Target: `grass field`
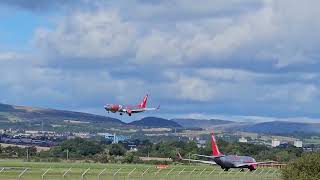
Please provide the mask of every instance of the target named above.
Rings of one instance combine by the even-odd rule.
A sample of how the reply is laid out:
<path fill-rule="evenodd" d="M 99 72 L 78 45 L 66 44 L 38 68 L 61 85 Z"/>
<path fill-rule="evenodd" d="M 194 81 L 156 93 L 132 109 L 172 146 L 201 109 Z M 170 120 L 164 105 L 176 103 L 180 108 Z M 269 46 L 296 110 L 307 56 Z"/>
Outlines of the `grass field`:
<path fill-rule="evenodd" d="M 153 165 L 145 165 L 141 164 L 137 165 L 109 164 L 85 163 L 43 163 L 16 161 L 10 161 L 4 160 L 0 162 L 0 179 L 7 180 L 19 179 L 19 174 L 23 180 L 31 180 L 42 179 L 43 174 L 47 172 L 43 177 L 43 179 L 49 180 L 64 179 L 73 180 L 76 179 L 82 179 L 82 173 L 83 175 L 83 179 L 92 180 L 127 180 L 131 179 L 133 180 L 137 179 L 154 180 L 185 180 L 183 179 L 223 180 L 280 180 L 280 171 L 271 168 L 259 169 L 254 172 L 245 171 L 241 173 L 238 168 L 227 172 L 221 170 L 219 166 L 195 165 L 172 165 L 165 169 L 158 169 Z M 21 174 L 25 170 L 25 174 Z M 64 177 L 62 175 L 66 173 Z"/>

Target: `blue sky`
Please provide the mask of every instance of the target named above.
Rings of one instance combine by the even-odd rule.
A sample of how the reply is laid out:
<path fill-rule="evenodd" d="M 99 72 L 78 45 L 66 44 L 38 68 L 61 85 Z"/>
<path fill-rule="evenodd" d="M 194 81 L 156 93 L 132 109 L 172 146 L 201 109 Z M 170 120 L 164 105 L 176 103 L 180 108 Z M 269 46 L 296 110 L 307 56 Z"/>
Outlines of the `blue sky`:
<path fill-rule="evenodd" d="M 181 117 L 192 118 L 220 118 L 234 120 L 263 121 L 276 120 L 319 121 L 320 114 L 318 110 L 320 97 L 319 91 L 320 23 L 314 18 L 320 15 L 318 9 L 320 2 L 311 0 L 307 3 L 296 0 L 232 0 L 228 1 L 208 0 L 197 1 L 189 0 L 154 0 L 150 1 L 140 0 L 125 1 L 81 0 L 77 1 L 47 0 L 40 1 L 6 0 L 0 2 L 0 75 L 2 79 L 0 83 L 0 102 L 4 103 L 80 111 L 104 115 L 103 105 L 107 103 L 117 103 L 130 104 L 137 103 L 146 93 L 150 94 L 150 106 L 161 104 L 161 111 L 152 113 L 140 114 L 132 118 L 124 117 L 125 122 L 152 115 L 169 118 Z M 108 114 L 114 118 L 120 116 Z"/>

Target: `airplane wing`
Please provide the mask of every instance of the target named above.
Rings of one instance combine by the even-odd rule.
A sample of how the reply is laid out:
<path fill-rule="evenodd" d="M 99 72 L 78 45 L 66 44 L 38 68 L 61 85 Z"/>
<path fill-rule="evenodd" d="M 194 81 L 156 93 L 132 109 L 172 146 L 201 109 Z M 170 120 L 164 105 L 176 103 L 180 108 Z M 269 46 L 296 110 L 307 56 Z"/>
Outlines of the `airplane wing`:
<path fill-rule="evenodd" d="M 199 163 L 208 164 L 215 165 L 217 164 L 213 161 L 205 161 L 201 160 L 187 159 L 182 159 L 180 160 L 192 162 Z"/>
<path fill-rule="evenodd" d="M 145 108 L 131 109 L 131 112 L 134 113 L 146 111 L 152 111 L 159 110 L 160 109 L 160 105 L 156 108 Z"/>
<path fill-rule="evenodd" d="M 203 157 L 213 159 L 220 157 L 222 157 L 226 155 L 215 156 L 211 156 L 196 154 L 192 154 L 199 157 Z"/>
<path fill-rule="evenodd" d="M 215 165 L 216 163 L 212 161 L 205 161 L 201 160 L 187 159 L 182 158 L 182 157 L 178 151 L 177 154 L 180 160 L 186 161 L 199 163 L 208 164 Z"/>
<path fill-rule="evenodd" d="M 276 161 L 269 161 L 265 162 L 257 162 L 247 163 L 237 164 L 236 167 L 248 166 L 252 165 L 265 164 L 273 163 Z"/>

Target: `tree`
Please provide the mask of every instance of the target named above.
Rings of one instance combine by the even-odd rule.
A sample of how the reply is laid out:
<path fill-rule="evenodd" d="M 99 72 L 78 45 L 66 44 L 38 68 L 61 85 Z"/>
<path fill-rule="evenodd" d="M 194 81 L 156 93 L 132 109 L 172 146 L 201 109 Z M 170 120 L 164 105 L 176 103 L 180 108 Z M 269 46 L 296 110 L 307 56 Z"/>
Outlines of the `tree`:
<path fill-rule="evenodd" d="M 320 154 L 319 152 L 317 153 L 308 153 L 304 154 L 299 158 L 292 162 L 287 165 L 285 169 L 283 169 L 282 174 L 283 179 L 286 180 L 319 180 L 320 178 Z"/>
<path fill-rule="evenodd" d="M 124 155 L 126 151 L 124 147 L 122 145 L 118 144 L 113 144 L 110 146 L 109 153 L 110 155 L 121 156 L 123 156 Z"/>
<path fill-rule="evenodd" d="M 75 139 L 68 140 L 62 143 L 61 146 L 61 150 L 64 151 L 68 150 L 71 154 L 72 153 L 78 154 L 82 156 L 94 155 L 103 151 L 103 149 L 102 145 L 98 144 L 98 143 L 91 140 L 88 140 L 79 138 L 75 138 Z"/>
<path fill-rule="evenodd" d="M 127 152 L 124 157 L 123 162 L 126 163 L 137 163 L 141 162 L 140 159 L 131 152 Z"/>

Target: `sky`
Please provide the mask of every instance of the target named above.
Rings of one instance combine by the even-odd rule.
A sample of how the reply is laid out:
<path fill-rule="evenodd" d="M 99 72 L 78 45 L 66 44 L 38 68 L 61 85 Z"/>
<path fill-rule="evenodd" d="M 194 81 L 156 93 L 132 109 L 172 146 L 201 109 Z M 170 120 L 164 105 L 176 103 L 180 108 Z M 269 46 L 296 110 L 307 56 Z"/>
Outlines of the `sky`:
<path fill-rule="evenodd" d="M 240 121 L 263 121 L 278 120 L 311 121 L 320 122 L 320 80 L 320 23 L 317 19 L 320 15 L 320 1 L 314 0 L 230 0 L 226 1 L 216 0 L 129 0 L 125 1 L 109 0 L 41 0 L 1 0 L 0 8 L 0 103 L 70 110 L 105 115 L 128 121 L 136 120 L 145 116 L 155 116 L 167 118 L 194 118 L 207 119 L 216 118 Z M 117 114 L 106 114 L 103 108 L 106 103 L 138 104 L 146 93 L 150 95 L 148 106 L 162 106 L 159 111 L 135 115 L 131 117 L 121 117 Z"/>

